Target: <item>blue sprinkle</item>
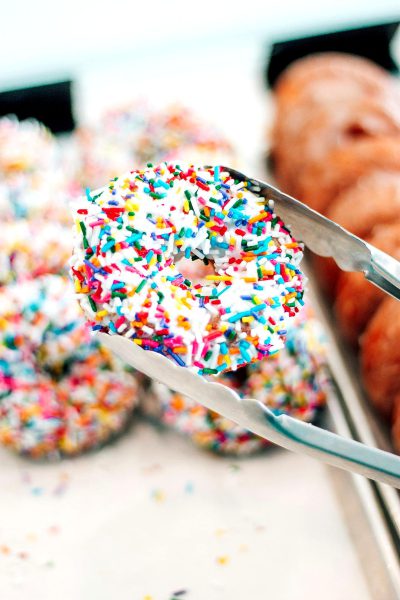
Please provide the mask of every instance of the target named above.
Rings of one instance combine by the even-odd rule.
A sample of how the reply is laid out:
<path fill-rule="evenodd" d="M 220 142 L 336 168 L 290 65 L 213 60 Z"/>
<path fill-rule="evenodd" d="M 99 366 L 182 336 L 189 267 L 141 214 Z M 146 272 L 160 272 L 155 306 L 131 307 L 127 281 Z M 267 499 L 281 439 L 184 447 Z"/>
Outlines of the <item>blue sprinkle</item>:
<path fill-rule="evenodd" d="M 115 241 L 113 240 L 111 240 L 105 244 L 101 249 L 102 252 L 106 252 L 110 249 L 115 245 Z"/>
<path fill-rule="evenodd" d="M 167 352 L 178 364 L 179 365 L 185 367 L 186 365 L 179 355 L 175 354 L 170 348 L 167 348 Z"/>
<path fill-rule="evenodd" d="M 87 200 L 92 203 L 94 202 L 94 198 L 93 200 L 90 194 L 90 190 L 91 189 L 87 188 L 85 190 Z"/>

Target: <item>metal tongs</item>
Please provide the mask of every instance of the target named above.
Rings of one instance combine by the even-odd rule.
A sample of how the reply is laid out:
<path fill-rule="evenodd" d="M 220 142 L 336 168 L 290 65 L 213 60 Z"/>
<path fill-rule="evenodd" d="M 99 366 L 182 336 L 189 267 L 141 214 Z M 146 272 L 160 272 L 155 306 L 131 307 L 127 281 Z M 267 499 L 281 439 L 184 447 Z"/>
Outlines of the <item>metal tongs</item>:
<path fill-rule="evenodd" d="M 176 365 L 160 354 L 149 353 L 122 336 L 99 333 L 100 340 L 135 368 L 178 392 L 187 396 L 260 436 L 287 449 L 309 455 L 323 462 L 392 486 L 400 489 L 400 457 L 366 445 L 284 415 L 276 415 L 260 402 L 250 399 L 241 399 L 236 392 L 220 384 L 208 381 L 186 368 Z M 400 300 L 400 263 L 293 198 L 266 183 L 246 176 L 240 172 L 228 167 L 223 167 L 235 180 L 246 181 L 249 191 L 267 201 L 273 200 L 276 212 L 287 225 L 294 237 L 303 241 L 307 248 L 319 255 L 333 258 L 342 270 L 363 272 L 366 278 L 388 294 Z"/>

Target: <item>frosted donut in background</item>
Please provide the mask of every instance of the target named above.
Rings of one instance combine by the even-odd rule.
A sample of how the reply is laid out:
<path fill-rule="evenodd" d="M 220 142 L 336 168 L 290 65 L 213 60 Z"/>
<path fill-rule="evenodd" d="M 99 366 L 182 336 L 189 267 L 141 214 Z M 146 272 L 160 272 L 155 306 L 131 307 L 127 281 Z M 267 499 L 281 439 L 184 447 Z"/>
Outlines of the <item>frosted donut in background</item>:
<path fill-rule="evenodd" d="M 235 389 L 240 396 L 255 399 L 263 403 L 276 414 L 286 414 L 308 422 L 314 422 L 326 402 L 328 382 L 324 335 L 320 324 L 307 310 L 297 317 L 296 323 L 289 328 L 285 347 L 276 355 L 232 373 L 225 374 L 213 380 Z M 142 408 L 147 415 L 160 419 L 163 423 L 188 436 L 198 445 L 206 449 L 223 454 L 246 455 L 259 451 L 269 445 L 267 441 L 245 430 L 229 420 L 207 409 L 188 398 L 173 392 L 162 384 L 151 382 L 149 392 L 143 397 Z"/>
<path fill-rule="evenodd" d="M 211 164 L 220 163 L 234 166 L 235 158 L 232 146 L 218 130 L 200 118 L 188 108 L 178 105 L 172 105 L 162 109 L 155 109 L 143 102 L 137 101 L 127 106 L 110 110 L 103 115 L 99 120 L 91 125 L 81 126 L 73 136 L 73 143 L 77 157 L 76 164 L 77 178 L 84 186 L 94 189 L 103 185 L 107 181 L 126 171 L 144 167 L 148 162 L 157 163 L 167 160 L 188 159 L 201 164 Z"/>

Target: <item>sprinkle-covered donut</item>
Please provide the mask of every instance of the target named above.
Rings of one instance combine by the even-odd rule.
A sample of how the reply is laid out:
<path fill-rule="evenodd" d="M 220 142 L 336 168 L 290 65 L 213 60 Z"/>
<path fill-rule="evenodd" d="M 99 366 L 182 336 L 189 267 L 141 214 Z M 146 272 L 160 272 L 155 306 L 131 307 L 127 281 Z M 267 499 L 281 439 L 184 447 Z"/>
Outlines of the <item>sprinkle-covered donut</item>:
<path fill-rule="evenodd" d="M 68 261 L 72 250 L 72 237 L 70 229 L 57 223 L 49 223 L 43 220 L 29 221 L 23 219 L 8 223 L 2 228 L 2 235 L 0 241 L 0 286 L 16 281 L 20 282 L 29 279 L 34 279 L 39 276 L 50 273 L 66 273 Z"/>
<path fill-rule="evenodd" d="M 72 284 L 59 275 L 48 275 L 36 279 L 3 287 L 0 292 L 0 442 L 35 457 L 57 453 L 74 454 L 105 441 L 122 427 L 137 404 L 137 386 L 135 376 L 123 369 L 120 362 L 99 346 L 93 338 L 74 297 Z"/>
<path fill-rule="evenodd" d="M 29 119 L 21 121 L 12 116 L 10 117 L 4 117 L 0 119 L 0 172 L 3 177 L 11 177 L 16 174 L 23 172 L 32 174 L 39 169 L 50 169 L 54 164 L 55 156 L 57 152 L 55 140 L 51 133 L 44 125 L 33 119 Z"/>
<path fill-rule="evenodd" d="M 234 153 L 232 147 L 224 136 L 186 107 L 179 105 L 168 106 L 158 110 L 140 101 L 136 101 L 126 106 L 107 111 L 97 122 L 90 126 L 80 127 L 74 137 L 74 143 L 79 161 L 77 165 L 78 178 L 85 186 L 96 187 L 135 166 L 144 167 L 148 162 L 157 163 L 161 161 L 178 160 L 184 156 L 190 156 L 192 161 L 201 163 L 205 161 L 220 162 L 231 165 Z"/>
<path fill-rule="evenodd" d="M 234 389 L 243 397 L 259 400 L 277 414 L 286 414 L 308 422 L 313 422 L 326 400 L 328 381 L 327 374 L 324 336 L 320 323 L 314 318 L 302 311 L 301 317 L 295 319 L 295 324 L 290 326 L 285 347 L 279 354 L 239 370 L 234 373 L 221 374 L 216 381 Z M 146 413 L 161 419 L 163 423 L 191 437 L 198 445 L 220 453 L 237 454 L 249 454 L 259 450 L 268 445 L 267 441 L 245 430 L 231 421 L 179 394 L 172 392 L 162 384 L 152 382 L 150 392 L 143 402 L 143 408 Z"/>
<path fill-rule="evenodd" d="M 100 445 L 122 430 L 127 422 L 137 402 L 137 386 L 135 378 L 124 371 L 118 361 L 105 350 L 98 348 L 84 359 L 71 363 L 69 369 L 57 379 L 47 372 L 41 370 L 29 359 L 13 361 L 0 356 L 0 443 L 20 453 L 36 458 L 63 455 L 74 455 Z"/>
<path fill-rule="evenodd" d="M 111 182 L 108 187 L 90 195 L 77 207 L 74 255 L 71 262 L 73 276 L 80 303 L 94 330 L 125 336 L 144 349 L 164 354 L 181 366 L 191 367 L 202 375 L 218 374 L 274 354 L 282 347 L 288 321 L 295 316 L 303 302 L 303 278 L 299 265 L 303 248 L 293 238 L 270 204 L 250 193 L 243 182 L 236 182 L 223 168 L 184 166 L 177 163 L 163 163 L 158 166 L 131 172 Z M 175 263 L 181 257 L 213 262 L 215 274 L 206 276 L 206 283 L 193 284 L 180 273 Z"/>
<path fill-rule="evenodd" d="M 69 281 L 58 275 L 47 275 L 36 279 L 4 287 L 0 292 L 0 343 L 2 347 L 10 348 L 24 356 L 28 353 L 34 355 L 42 368 L 62 369 L 67 361 L 85 357 L 91 352 L 96 345 L 93 340 L 78 305 L 74 300 L 73 289 Z"/>
<path fill-rule="evenodd" d="M 15 118 L 2 118 L 0 122 L 0 218 L 4 221 L 12 221 L 16 219 L 27 219 L 34 218 L 65 222 L 70 225 L 71 219 L 67 204 L 70 197 L 77 192 L 77 187 L 71 179 L 71 175 L 65 155 L 61 150 L 59 143 L 43 125 L 33 120 L 19 121 Z"/>

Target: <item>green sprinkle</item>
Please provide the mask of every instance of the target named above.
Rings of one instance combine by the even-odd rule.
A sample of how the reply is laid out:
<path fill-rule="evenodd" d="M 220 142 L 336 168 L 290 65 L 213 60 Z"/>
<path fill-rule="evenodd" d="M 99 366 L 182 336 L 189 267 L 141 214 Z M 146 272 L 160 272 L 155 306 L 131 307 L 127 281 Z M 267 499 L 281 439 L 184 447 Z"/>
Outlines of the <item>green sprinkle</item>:
<path fill-rule="evenodd" d="M 91 307 L 94 312 L 97 312 L 97 306 L 93 299 L 92 299 L 90 295 L 88 295 L 88 299 Z"/>
<path fill-rule="evenodd" d="M 135 291 L 135 293 L 139 293 L 143 288 L 146 283 L 146 279 L 143 279 L 137 287 Z"/>

